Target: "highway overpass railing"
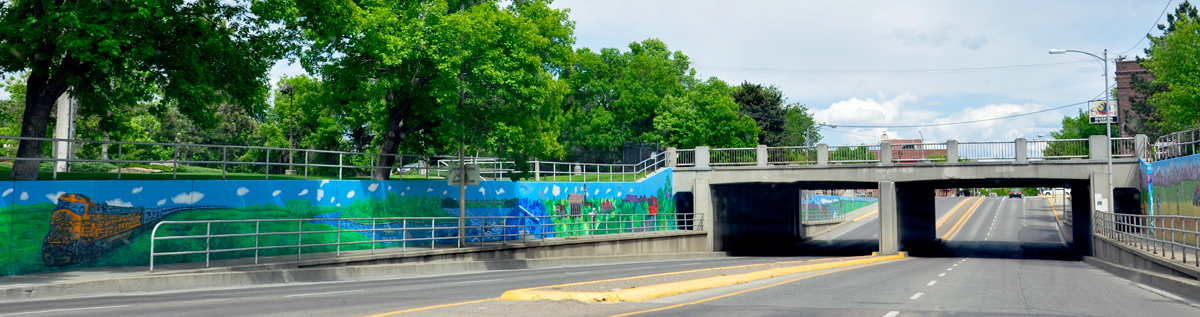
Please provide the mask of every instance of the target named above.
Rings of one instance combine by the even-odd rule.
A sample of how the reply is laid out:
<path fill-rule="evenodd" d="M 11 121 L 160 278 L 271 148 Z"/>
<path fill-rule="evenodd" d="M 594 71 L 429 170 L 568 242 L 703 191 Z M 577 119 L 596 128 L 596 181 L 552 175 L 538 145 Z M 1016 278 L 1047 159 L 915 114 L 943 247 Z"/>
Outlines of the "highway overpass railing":
<path fill-rule="evenodd" d="M 1154 141 L 1153 146 L 1155 160 L 1163 160 L 1191 155 L 1197 153 L 1197 144 L 1200 143 L 1200 129 L 1194 129 L 1190 130 L 1177 132 L 1161 136 Z"/>
<path fill-rule="evenodd" d="M 1095 215 L 1095 230 L 1096 234 L 1157 255 L 1174 260 L 1178 259 L 1188 264 L 1190 254 L 1191 262 L 1200 268 L 1200 217 L 1175 216 L 1171 215 L 1155 215 L 1121 214 L 1097 211 Z"/>
<path fill-rule="evenodd" d="M 659 214 L 653 215 L 590 214 L 582 215 L 499 217 L 414 217 L 217 220 L 163 221 L 154 226 L 150 239 L 150 271 L 154 270 L 155 260 L 165 257 L 174 257 L 173 262 L 195 262 L 201 254 L 207 268 L 216 254 L 219 259 L 243 258 L 253 256 L 255 265 L 264 256 L 290 255 L 293 251 L 298 261 L 305 254 L 333 252 L 339 257 L 343 251 L 388 250 L 403 253 L 412 250 L 463 247 L 479 245 L 554 239 L 576 239 L 636 233 L 654 234 L 675 231 L 703 231 L 703 214 Z"/>
<path fill-rule="evenodd" d="M 899 164 L 977 162 L 1004 162 L 1027 163 L 1031 161 L 1086 159 L 1095 160 L 1106 159 L 1110 153 L 1113 158 L 1124 159 L 1142 158 L 1147 161 L 1152 161 L 1151 153 L 1157 152 L 1142 134 L 1136 137 L 1114 137 L 1106 148 L 1104 136 L 1093 136 L 1088 139 L 1036 140 L 1017 139 L 1010 142 L 959 142 L 952 140 L 942 143 L 895 143 L 886 140 L 874 145 L 831 146 L 827 145 L 770 147 L 763 145 L 753 148 L 718 148 L 698 147 L 694 149 L 667 149 L 669 166 L 688 167 L 739 166 L 798 165 L 861 164 L 878 164 L 882 165 Z"/>
<path fill-rule="evenodd" d="M 369 177 L 371 170 L 385 169 L 390 174 L 429 179 L 445 179 L 450 166 L 460 159 L 456 156 L 438 156 L 352 152 L 253 146 L 108 141 L 0 136 L 0 161 L 37 161 L 41 170 L 51 172 L 51 179 L 58 180 L 60 171 L 113 174 L 118 180 L 131 173 L 170 173 L 176 180 L 180 173 L 218 175 L 223 180 L 231 173 L 259 175 L 266 179 L 294 172 L 293 178 L 349 179 Z M 584 181 L 635 181 L 643 176 L 667 165 L 668 156 L 664 153 L 656 153 L 649 158 L 634 164 L 603 164 L 543 161 L 517 162 L 495 158 L 466 156 L 463 160 L 468 164 L 479 164 L 481 176 L 488 180 L 500 180 L 516 176 L 525 180 Z M 40 157 L 26 158 L 14 156 L 17 145 L 21 140 L 42 142 L 47 151 Z M 383 165 L 384 158 L 392 159 L 392 164 Z"/>

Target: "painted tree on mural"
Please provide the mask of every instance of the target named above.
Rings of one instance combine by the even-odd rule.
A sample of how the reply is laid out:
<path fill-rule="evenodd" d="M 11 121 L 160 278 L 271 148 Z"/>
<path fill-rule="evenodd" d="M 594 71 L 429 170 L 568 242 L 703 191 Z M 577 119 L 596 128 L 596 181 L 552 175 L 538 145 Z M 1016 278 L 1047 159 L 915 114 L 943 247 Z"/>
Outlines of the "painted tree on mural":
<path fill-rule="evenodd" d="M 311 44 L 303 53 L 301 60 L 306 69 L 323 77 L 331 99 L 330 106 L 339 107 L 351 121 L 364 122 L 378 135 L 375 141 L 381 154 L 395 154 L 402 149 L 407 153 L 438 154 L 449 153 L 461 142 L 510 158 L 561 156 L 562 149 L 555 140 L 561 116 L 558 104 L 566 89 L 553 75 L 569 60 L 573 26 L 565 11 L 548 8 L 548 1 L 517 1 L 504 6 L 498 1 L 456 1 L 340 2 L 297 0 L 300 23 Z M 371 173 L 374 179 L 387 179 L 391 168 L 378 168 Z M 388 167 L 394 164 L 394 157 L 384 155 L 375 166 Z"/>

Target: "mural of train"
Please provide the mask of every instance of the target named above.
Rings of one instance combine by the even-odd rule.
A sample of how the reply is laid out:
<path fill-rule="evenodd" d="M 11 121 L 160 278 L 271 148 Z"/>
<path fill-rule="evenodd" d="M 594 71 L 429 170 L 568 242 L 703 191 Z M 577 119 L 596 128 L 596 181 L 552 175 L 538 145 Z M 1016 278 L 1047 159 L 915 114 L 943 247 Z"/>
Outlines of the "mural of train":
<path fill-rule="evenodd" d="M 68 193 L 60 196 L 56 207 L 51 216 L 50 229 L 43 242 L 42 253 L 43 261 L 46 266 L 63 266 L 92 261 L 119 246 L 129 243 L 130 238 L 147 229 L 168 215 L 185 210 L 227 208 L 219 206 L 176 206 L 161 208 L 128 207 L 114 206 L 101 202 L 96 202 L 81 194 Z"/>

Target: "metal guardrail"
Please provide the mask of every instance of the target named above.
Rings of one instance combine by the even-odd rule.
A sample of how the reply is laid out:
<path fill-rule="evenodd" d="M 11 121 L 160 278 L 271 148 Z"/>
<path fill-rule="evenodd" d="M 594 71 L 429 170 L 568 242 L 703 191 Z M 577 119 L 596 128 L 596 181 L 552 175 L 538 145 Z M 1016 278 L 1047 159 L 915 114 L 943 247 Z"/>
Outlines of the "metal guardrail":
<path fill-rule="evenodd" d="M 710 149 L 710 166 L 725 166 L 748 165 L 752 166 L 757 164 L 757 148 L 723 148 L 719 149 Z"/>
<path fill-rule="evenodd" d="M 911 163 L 934 162 L 945 162 L 948 147 L 946 143 L 906 143 L 902 144 L 891 144 L 892 156 L 892 162 L 897 163 Z"/>
<path fill-rule="evenodd" d="M 958 153 L 960 160 L 1016 160 L 1016 150 L 1014 142 L 960 142 L 958 145 Z"/>
<path fill-rule="evenodd" d="M 444 178 L 448 173 L 448 163 L 459 161 L 457 156 L 432 156 L 334 151 L 251 146 L 105 141 L 0 136 L 0 144 L 15 145 L 21 140 L 50 142 L 52 149 L 60 149 L 70 154 L 65 158 L 56 158 L 52 151 L 41 158 L 0 157 L 0 161 L 27 161 L 50 162 L 54 165 L 79 162 L 86 163 L 107 163 L 115 165 L 117 180 L 122 178 L 130 164 L 151 164 L 166 165 L 172 174 L 172 179 L 176 179 L 181 169 L 210 169 L 214 174 L 219 170 L 222 180 L 230 173 L 262 174 L 265 179 L 284 174 L 284 169 L 294 169 L 307 180 L 311 176 L 343 178 L 368 175 L 372 169 L 386 169 L 390 172 L 415 172 L 428 178 Z M 663 152 L 636 164 L 601 164 L 537 161 L 527 162 L 534 167 L 529 176 L 536 181 L 546 175 L 557 181 L 559 175 L 567 175 L 567 181 L 632 181 L 645 174 L 665 166 L 666 156 Z M 483 157 L 465 157 L 465 161 L 481 164 L 481 175 L 491 179 L 506 179 L 518 170 L 515 162 Z M 382 156 L 395 158 L 392 166 L 376 166 Z M 51 166 L 53 180 L 58 178 L 58 166 Z M 536 171 L 538 166 L 549 166 L 549 170 Z"/>
<path fill-rule="evenodd" d="M 817 163 L 817 147 L 813 146 L 791 146 L 787 147 L 767 147 L 767 164 L 781 165 L 786 164 L 812 165 Z"/>
<path fill-rule="evenodd" d="M 676 162 L 676 166 L 682 167 L 693 166 L 696 164 L 695 151 L 694 149 L 681 149 L 676 151 L 677 153 Z"/>
<path fill-rule="evenodd" d="M 1184 263 L 1188 263 L 1188 254 L 1191 253 L 1192 262 L 1200 268 L 1200 217 L 1175 216 L 1167 215 L 1153 215 L 1119 214 L 1097 211 L 1095 216 L 1096 220 L 1095 233 L 1139 249 L 1170 259 L 1181 259 Z"/>
<path fill-rule="evenodd" d="M 334 247 L 335 256 L 340 256 L 344 246 L 355 246 L 344 251 L 370 250 L 372 255 L 381 245 L 385 250 L 399 248 L 401 253 L 407 252 L 410 246 L 434 250 L 439 244 L 455 247 L 476 243 L 482 245 L 487 242 L 524 242 L 531 239 L 595 237 L 629 233 L 703 230 L 703 214 L 660 214 L 656 215 L 616 215 L 463 217 L 332 218 L 165 221 L 157 223 L 151 232 L 150 251 L 150 271 L 153 271 L 156 257 L 204 254 L 205 267 L 210 267 L 212 254 L 240 252 L 253 252 L 254 264 L 258 263 L 263 250 L 294 250 L 299 261 L 305 248 Z M 155 248 L 171 241 L 203 241 L 202 248 L 157 253 Z M 164 227 L 184 227 L 184 235 L 159 236 L 159 230 Z M 294 228 L 294 231 L 263 231 L 263 224 L 276 228 Z M 335 229 L 305 230 L 305 227 L 321 226 Z M 347 233 L 358 233 L 358 241 Z M 611 220 L 627 216 L 626 220 Z M 459 227 L 460 219 L 466 225 Z M 459 236 L 460 228 L 465 234 Z"/>
<path fill-rule="evenodd" d="M 1155 140 L 1153 144 L 1154 158 L 1157 160 L 1163 160 L 1191 155 L 1197 153 L 1198 142 L 1200 144 L 1200 129 L 1193 129 L 1191 130 L 1176 132 L 1161 136 Z"/>
<path fill-rule="evenodd" d="M 880 145 L 852 145 L 850 146 L 828 146 L 829 163 L 853 164 L 874 163 L 879 163 Z"/>
<path fill-rule="evenodd" d="M 1112 138 L 1112 143 L 1110 148 L 1112 157 L 1117 158 L 1135 158 L 1136 156 L 1135 148 L 1136 146 L 1134 137 L 1119 137 L 1117 138 Z"/>
<path fill-rule="evenodd" d="M 1089 139 L 1063 139 L 1061 140 L 1039 140 L 1027 141 L 1027 157 L 1031 159 L 1044 159 L 1048 160 L 1063 159 L 1086 159 L 1090 156 Z"/>

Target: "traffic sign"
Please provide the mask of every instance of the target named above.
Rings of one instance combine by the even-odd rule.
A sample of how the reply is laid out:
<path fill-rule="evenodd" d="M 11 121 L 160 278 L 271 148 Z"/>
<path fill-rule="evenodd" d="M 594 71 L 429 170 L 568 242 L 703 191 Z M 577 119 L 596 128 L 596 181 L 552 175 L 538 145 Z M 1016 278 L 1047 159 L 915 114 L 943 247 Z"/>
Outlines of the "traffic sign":
<path fill-rule="evenodd" d="M 479 173 L 479 166 L 470 164 L 466 165 L 465 174 L 463 174 L 463 168 L 457 164 L 451 164 L 449 167 L 449 174 L 447 178 L 448 185 L 455 186 L 464 185 L 472 186 L 479 185 L 482 178 Z M 464 183 L 464 175 L 465 177 L 465 185 Z"/>

